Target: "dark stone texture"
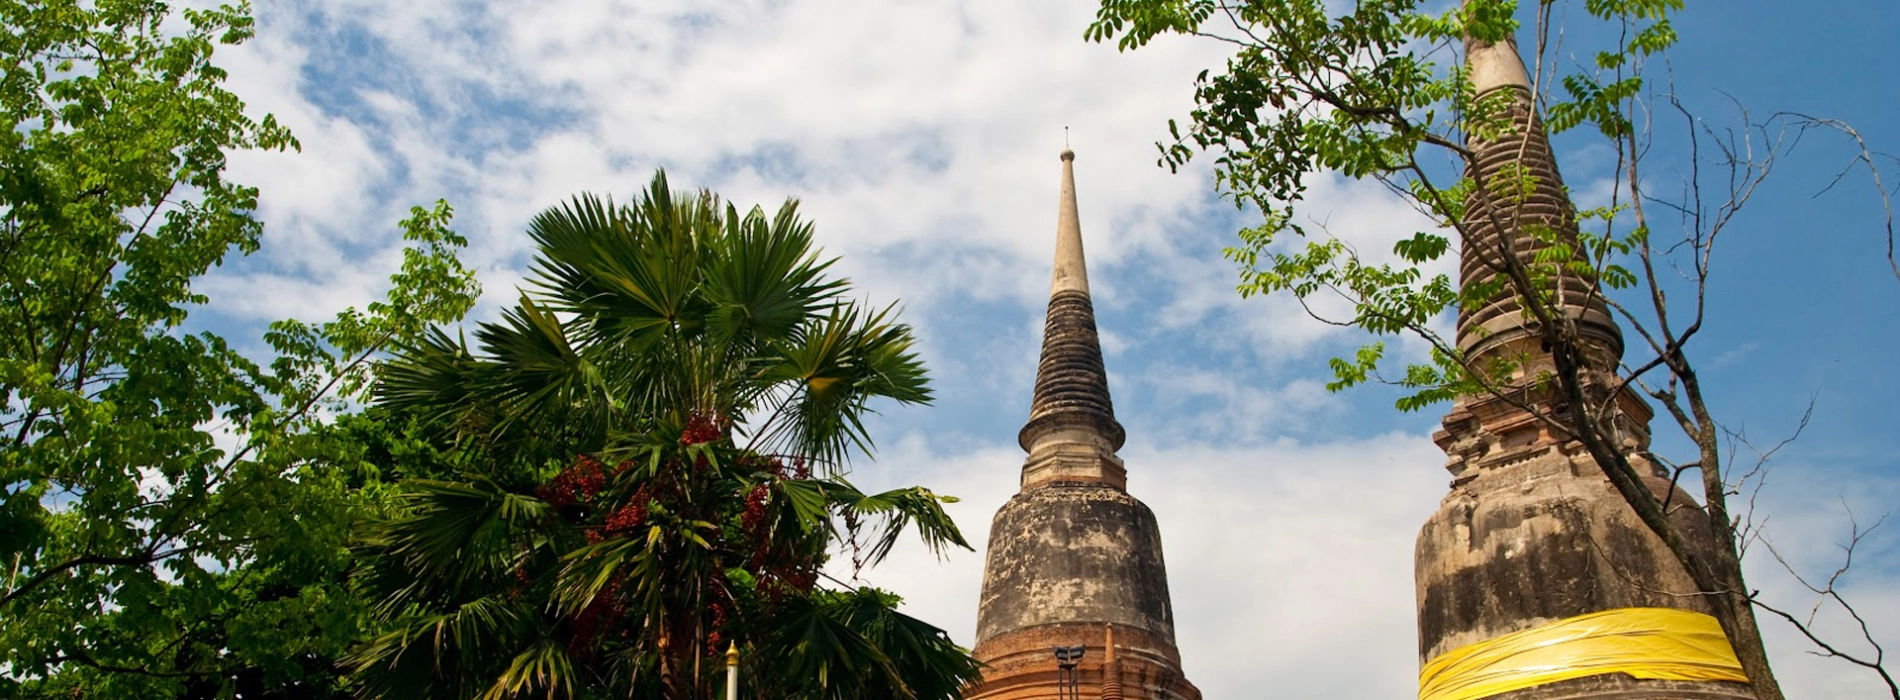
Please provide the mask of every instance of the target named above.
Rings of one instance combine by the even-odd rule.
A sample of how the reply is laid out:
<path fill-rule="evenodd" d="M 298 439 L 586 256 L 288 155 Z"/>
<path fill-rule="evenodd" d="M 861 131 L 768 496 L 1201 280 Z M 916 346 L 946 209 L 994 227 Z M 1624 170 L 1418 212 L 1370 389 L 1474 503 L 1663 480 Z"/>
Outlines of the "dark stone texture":
<path fill-rule="evenodd" d="M 1627 607 L 1671 607 L 1709 613 L 1688 576 L 1664 545 L 1645 527 L 1608 482 L 1585 457 L 1575 472 L 1569 459 L 1553 452 L 1520 463 L 1481 471 L 1474 479 L 1454 489 L 1421 531 L 1417 543 L 1420 655 L 1423 662 L 1454 648 L 1547 622 L 1602 610 Z M 1699 546 L 1706 546 L 1706 527 L 1697 508 L 1674 508 L 1677 525 Z M 1659 478 L 1648 485 L 1661 493 L 1671 486 Z M 1688 504 L 1688 496 L 1678 490 L 1671 501 Z"/>
<path fill-rule="evenodd" d="M 1080 423 L 1096 427 L 1109 441 L 1112 449 L 1119 449 L 1125 438 L 1124 430 L 1115 418 L 1090 298 L 1085 292 L 1065 290 L 1053 293 L 1049 303 L 1041 356 L 1029 420 L 1019 434 L 1019 442 L 1027 451 L 1043 433 L 1065 425 Z"/>
<path fill-rule="evenodd" d="M 1503 273 L 1497 250 L 1506 234 L 1516 257 L 1528 263 L 1547 245 L 1537 242 L 1527 231 L 1532 227 L 1544 227 L 1562 239 L 1577 241 L 1575 211 L 1566 192 L 1540 118 L 1530 107 L 1529 93 L 1520 87 L 1499 88 L 1523 93 L 1512 115 L 1521 128 L 1494 141 L 1469 144 L 1476 155 L 1472 176 L 1488 183 L 1511 183 L 1518 172 L 1535 179 L 1536 185 L 1522 201 L 1508 202 L 1494 210 L 1490 205 L 1495 200 L 1475 191 L 1466 197 L 1466 219 L 1471 235 L 1463 240 L 1461 251 L 1461 284 L 1468 286 L 1487 281 Z M 1474 356 L 1508 348 L 1512 341 L 1528 335 L 1519 298 L 1507 292 L 1476 307 L 1461 308 L 1458 326 L 1459 347 Z M 1602 344 L 1604 359 L 1621 356 L 1622 336 L 1604 301 L 1591 290 L 1595 280 L 1566 275 L 1562 280 L 1566 301 L 1564 312 L 1577 320 L 1582 333 Z"/>
<path fill-rule="evenodd" d="M 992 524 L 976 637 L 979 644 L 999 634 L 1036 625 L 1073 622 L 1110 623 L 1146 631 L 1171 642 L 1174 638 L 1170 600 L 1157 522 L 1148 507 L 1119 489 L 1095 486 L 1049 486 L 1016 495 L 998 512 Z"/>
<path fill-rule="evenodd" d="M 1636 679 L 1626 674 L 1614 673 L 1556 682 L 1522 690 L 1490 696 L 1485 700 L 1747 700 L 1755 697 L 1746 684 L 1728 682 L 1700 682 Z"/>

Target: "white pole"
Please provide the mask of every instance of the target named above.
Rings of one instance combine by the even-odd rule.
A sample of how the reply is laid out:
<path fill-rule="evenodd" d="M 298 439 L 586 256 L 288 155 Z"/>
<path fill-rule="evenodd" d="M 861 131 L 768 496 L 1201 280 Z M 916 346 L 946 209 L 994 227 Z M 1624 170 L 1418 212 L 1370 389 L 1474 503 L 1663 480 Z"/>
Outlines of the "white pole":
<path fill-rule="evenodd" d="M 732 642 L 726 654 L 727 666 L 727 681 L 726 700 L 738 700 L 738 660 L 739 654 L 736 648 L 736 642 Z"/>

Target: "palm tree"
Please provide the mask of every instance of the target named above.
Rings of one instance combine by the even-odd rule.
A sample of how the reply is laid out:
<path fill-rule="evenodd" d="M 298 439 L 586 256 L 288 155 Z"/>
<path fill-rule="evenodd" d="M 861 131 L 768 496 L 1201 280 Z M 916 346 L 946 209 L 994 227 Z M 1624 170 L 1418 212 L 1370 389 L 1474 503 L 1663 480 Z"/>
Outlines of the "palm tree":
<path fill-rule="evenodd" d="M 909 527 L 934 551 L 967 544 L 941 507 L 953 499 L 916 487 L 866 495 L 844 479 L 846 457 L 872 447 L 863 420 L 875 399 L 928 403 L 927 378 L 892 307 L 870 312 L 845 299 L 846 281 L 830 278 L 812 248 L 812 230 L 789 201 L 770 219 L 757 207 L 743 215 L 710 194 L 672 193 L 662 172 L 643 195 L 624 207 L 585 194 L 535 217 L 528 230 L 538 246 L 531 286 L 499 322 L 478 326 L 477 350 L 437 329 L 380 368 L 380 407 L 418 419 L 463 457 L 462 481 L 408 481 L 393 512 L 368 527 L 358 584 L 378 601 L 382 631 L 348 658 L 367 697 L 712 697 L 727 644 L 740 644 L 757 681 L 748 697 L 834 698 L 867 696 L 949 698 L 976 674 L 976 663 L 940 630 L 897 612 L 895 596 L 869 589 L 827 590 L 816 585 L 829 546 L 841 542 L 861 565 L 877 563 Z"/>

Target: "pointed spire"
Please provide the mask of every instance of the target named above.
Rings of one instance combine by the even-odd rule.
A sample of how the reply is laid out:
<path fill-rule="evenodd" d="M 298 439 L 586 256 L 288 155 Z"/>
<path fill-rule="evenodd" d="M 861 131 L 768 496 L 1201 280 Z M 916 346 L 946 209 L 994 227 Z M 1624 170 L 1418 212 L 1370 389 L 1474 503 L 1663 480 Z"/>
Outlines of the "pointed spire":
<path fill-rule="evenodd" d="M 1041 356 L 1029 420 L 1019 434 L 1019 443 L 1030 455 L 1023 474 L 1023 488 L 1058 482 L 1104 483 L 1122 489 L 1126 480 L 1116 453 L 1126 436 L 1114 415 L 1088 287 L 1073 172 L 1074 152 L 1065 148 L 1060 157 L 1063 163 L 1057 226 L 1057 238 L 1052 286 Z"/>
<path fill-rule="evenodd" d="M 1074 151 L 1065 148 L 1060 155 L 1063 170 L 1060 190 L 1056 248 L 1052 284 L 1052 295 L 1067 290 L 1089 293 L 1073 173 Z"/>
<path fill-rule="evenodd" d="M 1511 86 L 1529 90 L 1531 86 L 1514 39 L 1508 38 L 1502 42 L 1490 43 L 1473 40 L 1467 41 L 1467 63 L 1474 94 L 1482 94 L 1495 88 Z"/>

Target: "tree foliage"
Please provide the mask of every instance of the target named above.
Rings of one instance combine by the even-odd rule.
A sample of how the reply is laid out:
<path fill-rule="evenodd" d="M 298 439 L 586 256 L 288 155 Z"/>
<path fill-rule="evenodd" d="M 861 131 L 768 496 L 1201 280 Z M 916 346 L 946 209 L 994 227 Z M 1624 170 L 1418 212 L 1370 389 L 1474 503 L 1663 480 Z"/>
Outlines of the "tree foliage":
<path fill-rule="evenodd" d="M 500 320 L 479 325 L 473 350 L 460 338 L 433 330 L 380 369 L 379 408 L 414 416 L 451 458 L 453 479 L 406 481 L 402 505 L 370 528 L 359 585 L 378 605 L 383 631 L 349 659 L 371 697 L 710 697 L 725 669 L 723 651 L 737 643 L 746 662 L 748 695 L 768 698 L 951 697 L 976 674 L 975 662 L 936 628 L 896 612 L 897 598 L 872 589 L 830 590 L 816 586 L 829 546 L 844 546 L 859 567 L 877 562 L 910 527 L 933 549 L 968 546 L 940 505 L 950 499 L 916 487 L 869 495 L 844 480 L 843 458 L 871 444 L 863 419 L 874 399 L 924 403 L 930 395 L 908 331 L 889 310 L 869 312 L 842 298 L 847 288 L 812 251 L 812 228 L 789 202 L 772 216 L 723 204 L 711 195 L 673 192 L 662 173 L 636 201 L 623 205 L 584 195 L 535 217 L 528 230 L 537 243 L 534 284 Z"/>
<path fill-rule="evenodd" d="M 253 25 L 246 6 L 186 10 L 174 17 L 160 2 L 2 1 L 0 103 L 9 127 L 0 131 L 0 424 L 0 666 L 0 695 L 158 697 L 333 693 L 338 686 L 331 660 L 354 638 L 361 609 L 343 584 L 349 511 L 357 500 L 337 466 L 351 464 L 362 452 L 324 422 L 324 410 L 363 388 L 368 356 L 434 322 L 457 318 L 473 303 L 473 280 L 452 256 L 463 241 L 447 228 L 449 208 L 417 209 L 403 226 L 410 247 L 387 300 L 318 325 L 282 321 L 266 335 L 272 358 L 261 363 L 215 333 L 191 331 L 189 313 L 210 301 L 192 283 L 234 251 L 246 255 L 260 246 L 257 190 L 225 179 L 226 154 L 238 149 L 293 150 L 298 144 L 272 117 L 250 118 L 211 60 L 215 48 L 249 39 Z"/>

